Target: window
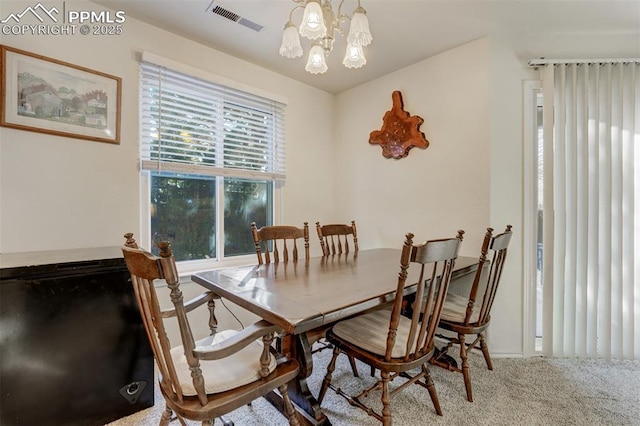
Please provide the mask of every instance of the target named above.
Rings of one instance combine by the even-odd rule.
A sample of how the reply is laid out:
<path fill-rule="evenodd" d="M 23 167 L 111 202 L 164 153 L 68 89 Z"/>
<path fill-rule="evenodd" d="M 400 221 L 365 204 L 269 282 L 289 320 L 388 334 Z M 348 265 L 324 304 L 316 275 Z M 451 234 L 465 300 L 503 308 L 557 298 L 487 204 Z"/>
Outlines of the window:
<path fill-rule="evenodd" d="M 542 277 L 543 269 L 543 222 L 544 200 L 544 153 L 543 116 L 543 99 L 541 91 L 537 91 L 536 96 L 535 126 L 536 132 L 536 222 L 535 226 L 536 230 L 536 310 L 536 330 L 535 334 L 536 338 L 536 342 L 535 347 L 537 352 L 541 352 L 542 348 L 542 339 L 543 327 L 542 323 L 543 315 L 543 281 Z"/>
<path fill-rule="evenodd" d="M 177 261 L 209 259 L 217 260 L 255 253 L 249 225 L 254 221 L 260 226 L 273 224 L 276 192 L 279 183 L 284 180 L 284 104 L 280 102 L 232 88 L 206 79 L 143 60 L 141 64 L 140 125 L 141 170 L 145 184 L 143 188 L 148 208 L 143 208 L 143 224 L 147 226 L 149 246 L 154 247 L 159 240 L 169 239 Z"/>
<path fill-rule="evenodd" d="M 524 168 L 525 172 L 524 203 L 524 258 L 525 289 L 524 298 L 525 313 L 524 322 L 524 350 L 525 356 L 541 355 L 542 349 L 542 270 L 543 266 L 542 259 L 543 250 L 542 229 L 543 194 L 542 190 L 543 174 L 543 163 L 542 92 L 541 81 L 528 80 L 523 83 L 523 95 L 525 117 L 524 126 L 524 147 L 525 157 Z"/>

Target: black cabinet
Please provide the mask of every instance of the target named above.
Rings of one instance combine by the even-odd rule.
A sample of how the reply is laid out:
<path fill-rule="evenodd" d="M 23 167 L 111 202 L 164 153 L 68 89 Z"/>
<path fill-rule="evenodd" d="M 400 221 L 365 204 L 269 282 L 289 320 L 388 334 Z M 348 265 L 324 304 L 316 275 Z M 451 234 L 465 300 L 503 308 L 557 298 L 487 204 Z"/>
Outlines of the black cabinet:
<path fill-rule="evenodd" d="M 45 424 L 50 425 L 101 425 L 154 405 L 154 380 L 153 357 L 140 317 L 127 270 L 119 248 L 108 248 L 0 255 L 0 423 L 4 426 Z"/>

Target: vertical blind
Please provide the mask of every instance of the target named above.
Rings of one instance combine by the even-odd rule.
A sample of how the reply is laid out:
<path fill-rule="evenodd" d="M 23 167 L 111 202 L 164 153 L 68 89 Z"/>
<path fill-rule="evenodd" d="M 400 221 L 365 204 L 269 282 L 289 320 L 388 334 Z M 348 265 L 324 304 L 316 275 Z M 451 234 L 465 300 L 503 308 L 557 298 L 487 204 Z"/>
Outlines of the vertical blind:
<path fill-rule="evenodd" d="M 143 169 L 167 172 L 273 180 L 285 180 L 284 104 L 280 102 L 170 69 L 165 66 L 143 61 L 140 66 L 141 148 L 141 163 Z"/>
<path fill-rule="evenodd" d="M 640 63 L 636 60 L 607 61 L 549 63 L 543 67 L 544 185 L 543 241 L 544 245 L 543 294 L 543 351 L 547 356 L 619 359 L 640 359 Z"/>

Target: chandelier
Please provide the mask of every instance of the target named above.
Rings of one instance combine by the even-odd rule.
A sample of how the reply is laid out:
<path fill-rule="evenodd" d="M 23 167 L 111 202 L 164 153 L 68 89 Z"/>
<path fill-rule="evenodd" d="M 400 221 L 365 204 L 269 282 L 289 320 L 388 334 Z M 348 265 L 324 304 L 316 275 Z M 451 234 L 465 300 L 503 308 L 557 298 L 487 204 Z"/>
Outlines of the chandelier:
<path fill-rule="evenodd" d="M 307 0 L 291 0 L 297 3 L 306 3 L 295 7 L 290 12 L 289 20 L 284 27 L 282 41 L 279 51 L 280 55 L 289 58 L 296 58 L 303 55 L 303 51 L 300 41 L 299 34 L 313 41 L 309 52 L 305 70 L 313 74 L 324 73 L 328 69 L 325 58 L 330 54 L 333 48 L 335 32 L 344 36 L 342 25 L 350 19 L 350 26 L 346 37 L 347 45 L 343 63 L 348 68 L 359 68 L 366 64 L 363 48 L 371 43 L 372 39 L 365 9 L 360 6 L 360 0 L 358 0 L 358 5 L 351 15 L 343 14 L 341 10 L 344 0 L 341 0 L 335 14 L 330 0 Z M 302 21 L 297 28 L 292 19 L 294 11 L 304 7 Z"/>

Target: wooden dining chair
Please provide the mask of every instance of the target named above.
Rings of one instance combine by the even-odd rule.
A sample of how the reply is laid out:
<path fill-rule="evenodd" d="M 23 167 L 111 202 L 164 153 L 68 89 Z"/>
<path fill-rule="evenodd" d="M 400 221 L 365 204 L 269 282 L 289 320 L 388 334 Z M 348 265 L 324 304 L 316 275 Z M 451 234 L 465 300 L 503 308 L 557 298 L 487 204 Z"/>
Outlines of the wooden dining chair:
<path fill-rule="evenodd" d="M 353 247 L 353 251 L 358 252 L 358 244 L 357 231 L 355 221 L 351 221 L 351 225 L 343 224 L 329 224 L 321 226 L 319 222 L 316 222 L 316 228 L 324 256 L 327 256 L 336 254 L 349 253 L 350 249 L 349 239 L 351 238 L 351 246 Z"/>
<path fill-rule="evenodd" d="M 168 242 L 159 242 L 160 257 L 139 249 L 131 233 L 125 235 L 126 241 L 122 250 L 131 278 L 140 313 L 151 345 L 159 372 L 159 387 L 167 404 L 160 421 L 161 426 L 168 425 L 174 412 L 183 426 L 186 420 L 202 421 L 202 425 L 213 425 L 215 418 L 220 417 L 276 389 L 281 393 L 289 425 L 298 425 L 299 421 L 287 391 L 288 383 L 297 377 L 299 369 L 298 363 L 275 352 L 271 346 L 274 333 L 281 332 L 281 328 L 261 320 L 241 330 L 217 330 L 217 322 L 213 313 L 216 296 L 210 292 L 205 292 L 188 302 L 184 302 L 175 260 Z M 209 306 L 211 335 L 195 341 L 187 314 L 202 306 Z M 165 280 L 174 309 L 161 310 L 159 295 L 156 290 L 155 280 Z M 171 318 L 177 321 L 182 345 L 172 345 L 167 334 L 167 327 L 164 323 Z M 223 419 L 223 424 L 230 425 L 234 423 Z"/>
<path fill-rule="evenodd" d="M 316 222 L 316 228 L 320 243 L 323 252 L 323 256 L 346 254 L 350 253 L 350 247 L 353 247 L 353 253 L 358 253 L 358 244 L 357 231 L 355 221 L 351 221 L 351 225 L 345 224 L 329 224 L 322 226 L 320 222 Z M 324 328 L 326 329 L 318 330 L 314 335 L 314 340 L 316 345 L 311 353 L 316 353 L 328 349 L 333 349 L 333 346 L 327 342 L 324 336 L 329 327 Z M 359 377 L 356 363 L 353 357 L 349 356 L 350 365 L 354 376 Z M 351 245 L 348 243 L 351 238 Z"/>
<path fill-rule="evenodd" d="M 493 237 L 493 229 L 488 227 L 482 244 L 478 267 L 467 295 L 463 296 L 450 291 L 446 298 L 439 326 L 442 329 L 455 333 L 455 336 L 438 334 L 437 337 L 446 340 L 447 344 L 436 356 L 431 359 L 431 363 L 442 367 L 450 371 L 458 372 L 463 374 L 468 401 L 473 401 L 468 359 L 468 353 L 479 345 L 482 352 L 488 369 L 493 369 L 488 347 L 485 338 L 485 331 L 490 323 L 490 315 L 501 278 L 507 254 L 507 250 L 512 236 L 512 226 L 507 224 L 506 231 Z M 456 360 L 447 353 L 453 345 L 459 345 L 459 357 L 462 364 L 459 368 Z M 465 335 L 476 335 L 475 341 L 467 344 Z"/>
<path fill-rule="evenodd" d="M 426 241 L 420 244 L 413 244 L 414 235 L 408 232 L 402 250 L 395 298 L 391 308 L 378 310 L 338 322 L 326 334 L 328 340 L 335 348 L 319 393 L 319 403 L 323 400 L 328 387 L 347 399 L 350 404 L 362 409 L 385 425 L 392 425 L 392 413 L 391 398 L 410 384 L 418 384 L 427 389 L 437 414 L 442 415 L 439 399 L 427 365 L 434 352 L 434 338 L 454 266 L 462 240 L 464 231 L 459 231 L 455 238 Z M 373 385 L 355 396 L 348 395 L 343 390 L 332 385 L 331 381 L 337 358 L 340 353 L 351 355 L 380 372 L 380 379 Z M 426 299 L 422 309 L 415 309 L 410 319 L 402 315 L 402 305 L 406 287 L 415 284 L 416 300 Z M 382 390 L 381 399 L 383 407 L 380 413 L 363 403 L 363 397 L 375 390 Z M 408 269 L 414 265 L 420 270 L 417 283 L 407 283 Z M 409 379 L 390 391 L 389 382 L 400 377 Z M 418 372 L 408 373 L 415 368 Z"/>
<path fill-rule="evenodd" d="M 268 264 L 272 262 L 277 263 L 281 261 L 287 262 L 291 259 L 293 262 L 297 262 L 299 257 L 298 240 L 302 240 L 303 244 L 304 256 L 305 261 L 308 262 L 309 258 L 309 232 L 308 223 L 304 222 L 303 228 L 285 225 L 269 226 L 264 226 L 258 229 L 255 222 L 251 222 L 251 230 L 259 264 Z"/>

